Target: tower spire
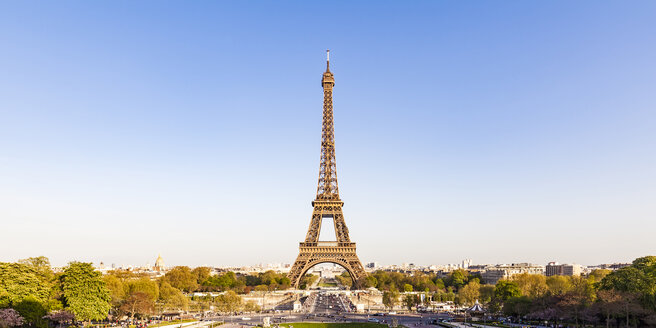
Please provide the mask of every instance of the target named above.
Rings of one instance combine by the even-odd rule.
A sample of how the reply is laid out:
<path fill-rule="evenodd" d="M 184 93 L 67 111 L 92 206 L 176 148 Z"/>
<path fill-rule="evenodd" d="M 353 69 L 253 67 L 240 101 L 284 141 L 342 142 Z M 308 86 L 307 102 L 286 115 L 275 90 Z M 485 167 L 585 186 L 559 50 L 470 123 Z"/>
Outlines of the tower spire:
<path fill-rule="evenodd" d="M 335 157 L 335 149 L 333 115 L 333 102 L 332 91 L 335 83 L 333 73 L 329 71 L 329 50 L 327 50 L 327 69 L 322 76 L 322 85 L 324 93 L 321 150 L 320 171 L 317 192 L 317 200 L 339 200 L 339 196 L 337 180 Z"/>

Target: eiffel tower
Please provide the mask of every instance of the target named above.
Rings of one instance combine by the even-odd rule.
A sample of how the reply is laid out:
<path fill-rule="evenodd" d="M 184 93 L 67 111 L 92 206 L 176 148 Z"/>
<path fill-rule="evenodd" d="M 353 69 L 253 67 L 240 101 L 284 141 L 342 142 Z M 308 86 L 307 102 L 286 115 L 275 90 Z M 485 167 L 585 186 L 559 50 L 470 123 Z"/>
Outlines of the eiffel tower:
<path fill-rule="evenodd" d="M 353 282 L 352 288 L 359 288 L 361 279 L 367 275 L 356 253 L 356 244 L 350 240 L 348 229 L 345 223 L 342 211 L 343 203 L 339 196 L 336 172 L 334 137 L 332 92 L 334 85 L 334 78 L 329 68 L 329 51 L 327 51 L 327 67 L 322 78 L 322 84 L 324 95 L 320 169 L 316 199 L 312 202 L 313 210 L 311 222 L 304 242 L 300 242 L 300 252 L 288 275 L 293 287 L 298 288 L 302 277 L 309 269 L 318 264 L 325 263 L 332 263 L 340 265 L 348 271 Z M 337 241 L 319 241 L 319 237 L 323 218 L 332 218 Z"/>

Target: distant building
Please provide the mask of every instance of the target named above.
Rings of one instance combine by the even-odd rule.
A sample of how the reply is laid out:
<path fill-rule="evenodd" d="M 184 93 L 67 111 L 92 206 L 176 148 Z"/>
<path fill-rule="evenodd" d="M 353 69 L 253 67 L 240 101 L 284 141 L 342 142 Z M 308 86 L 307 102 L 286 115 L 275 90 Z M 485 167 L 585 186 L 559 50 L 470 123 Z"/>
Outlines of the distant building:
<path fill-rule="evenodd" d="M 366 269 L 372 270 L 372 271 L 377 269 L 381 267 L 380 266 L 378 262 L 369 262 L 371 263 L 367 263 L 365 266 Z"/>
<path fill-rule="evenodd" d="M 470 259 L 466 259 L 462 261 L 461 269 L 462 268 L 463 269 L 468 269 L 472 264 L 472 260 Z"/>
<path fill-rule="evenodd" d="M 164 263 L 160 253 L 155 261 L 154 270 L 158 272 L 161 272 L 165 270 Z"/>
<path fill-rule="evenodd" d="M 508 279 L 514 275 L 526 273 L 531 274 L 545 274 L 545 267 L 540 265 L 533 264 L 527 263 L 514 263 L 509 265 L 504 264 L 500 265 L 490 266 L 485 269 L 481 274 L 481 276 L 485 283 L 490 284 L 496 284 L 500 280 L 504 279 Z"/>
<path fill-rule="evenodd" d="M 548 276 L 562 275 L 563 276 L 577 276 L 581 275 L 583 271 L 583 266 L 576 264 L 560 264 L 556 262 L 549 262 L 545 268 L 545 275 Z"/>
<path fill-rule="evenodd" d="M 615 263 L 611 264 L 601 264 L 591 268 L 597 269 L 601 269 L 616 270 L 621 268 L 626 267 L 631 265 L 631 263 Z"/>

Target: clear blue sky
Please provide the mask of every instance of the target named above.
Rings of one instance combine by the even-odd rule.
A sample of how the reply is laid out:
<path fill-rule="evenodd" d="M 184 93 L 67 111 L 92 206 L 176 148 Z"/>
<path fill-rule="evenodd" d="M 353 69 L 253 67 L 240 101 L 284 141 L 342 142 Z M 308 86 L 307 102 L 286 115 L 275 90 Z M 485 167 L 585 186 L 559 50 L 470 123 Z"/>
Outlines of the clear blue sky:
<path fill-rule="evenodd" d="M 151 264 L 160 252 L 168 265 L 230 265 L 293 261 L 309 224 L 318 175 L 322 94 L 319 77 L 325 68 L 325 49 L 331 48 L 331 67 L 336 79 L 334 94 L 338 175 L 346 220 L 363 262 L 437 264 L 472 259 L 476 263 L 561 261 L 587 264 L 624 261 L 656 252 L 656 3 L 652 1 L 359 2 L 153 1 L 4 1 L 0 5 L 0 262 L 45 254 L 57 265 L 76 260 L 123 264 Z"/>

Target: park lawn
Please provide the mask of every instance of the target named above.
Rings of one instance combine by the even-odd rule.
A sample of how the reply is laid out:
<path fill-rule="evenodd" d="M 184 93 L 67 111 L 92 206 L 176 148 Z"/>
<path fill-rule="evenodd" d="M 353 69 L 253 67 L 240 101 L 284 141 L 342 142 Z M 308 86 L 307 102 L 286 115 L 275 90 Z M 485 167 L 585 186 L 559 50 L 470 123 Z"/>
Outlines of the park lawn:
<path fill-rule="evenodd" d="M 289 323 L 279 324 L 280 327 L 288 328 L 289 326 L 293 326 L 293 328 L 375 328 L 388 327 L 384 324 L 372 323 L 314 323 L 298 322 L 296 323 Z"/>
<path fill-rule="evenodd" d="M 322 282 L 318 283 L 318 286 L 321 287 L 336 287 L 338 286 L 337 283 L 329 282 Z"/>

